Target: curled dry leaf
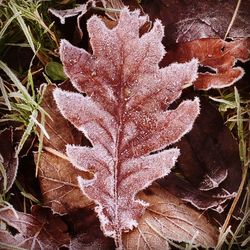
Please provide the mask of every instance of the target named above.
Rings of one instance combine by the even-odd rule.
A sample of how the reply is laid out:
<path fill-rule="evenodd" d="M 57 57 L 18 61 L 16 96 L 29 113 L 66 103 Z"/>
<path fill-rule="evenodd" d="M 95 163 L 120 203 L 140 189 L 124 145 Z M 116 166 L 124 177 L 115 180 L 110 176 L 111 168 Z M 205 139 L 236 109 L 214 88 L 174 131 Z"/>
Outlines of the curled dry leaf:
<path fill-rule="evenodd" d="M 140 193 L 139 197 L 149 203 L 150 205 L 146 210 L 145 214 L 139 221 L 138 227 L 128 234 L 124 234 L 123 241 L 126 250 L 131 250 L 135 249 L 142 250 L 162 250 L 171 249 L 169 245 L 168 241 L 173 241 L 189 243 L 198 246 L 202 246 L 206 248 L 215 247 L 218 239 L 218 230 L 207 220 L 205 216 L 186 205 L 184 202 L 179 199 L 158 186 L 149 187 L 146 191 Z"/>
<path fill-rule="evenodd" d="M 199 112 L 199 99 L 183 101 L 176 110 L 168 110 L 169 105 L 180 96 L 183 85 L 196 79 L 197 75 L 197 61 L 193 60 L 184 64 L 173 64 L 168 67 L 160 69 L 158 65 L 165 52 L 161 42 L 163 35 L 163 27 L 159 19 L 155 22 L 151 31 L 140 36 L 139 32 L 140 28 L 147 20 L 146 16 L 139 17 L 139 11 L 131 12 L 123 8 L 117 26 L 111 30 L 107 28 L 100 18 L 96 16 L 91 17 L 87 23 L 93 55 L 84 50 L 73 46 L 66 41 L 62 41 L 60 49 L 61 59 L 64 65 L 65 72 L 80 93 L 74 93 L 58 89 L 54 91 L 55 100 L 63 116 L 67 119 L 86 135 L 94 147 L 84 147 L 76 145 L 67 145 L 67 155 L 74 166 L 81 170 L 92 172 L 95 177 L 89 181 L 79 176 L 78 180 L 82 191 L 97 204 L 96 211 L 99 217 L 104 234 L 114 238 L 118 248 L 122 246 L 121 235 L 123 231 L 129 230 L 136 226 L 138 218 L 142 215 L 147 204 L 140 200 L 135 200 L 135 195 L 141 190 L 147 187 L 155 180 L 168 174 L 173 166 L 179 154 L 179 150 L 175 148 L 163 150 L 167 146 L 177 141 L 192 128 L 193 123 Z"/>
<path fill-rule="evenodd" d="M 204 1 L 182 0 L 170 0 L 166 1 L 160 0 L 156 0 L 152 1 L 142 1 L 141 5 L 146 13 L 153 19 L 160 18 L 164 25 L 167 33 L 162 44 L 166 45 L 186 42 L 203 38 L 219 38 L 224 39 L 233 16 L 235 12 L 238 0 L 232 0 L 230 1 L 226 0 L 218 1 L 210 0 Z M 227 37 L 234 38 L 250 37 L 250 17 L 249 13 L 250 5 L 250 1 L 241 1 L 240 6 L 232 26 Z"/>
<path fill-rule="evenodd" d="M 19 232 L 13 236 L 10 232 L 1 230 L 0 233 L 0 242 L 8 245 L 13 247 L 18 247 L 26 249 L 37 250 L 41 250 L 45 249 L 52 250 L 58 249 L 69 244 L 70 238 L 67 232 L 67 227 L 65 223 L 61 220 L 59 216 L 52 215 L 50 210 L 42 208 L 37 206 L 33 206 L 32 210 L 32 214 L 29 214 L 15 211 L 14 208 L 6 207 L 0 207 L 0 220 L 4 221 L 8 226 L 15 228 Z"/>
<path fill-rule="evenodd" d="M 221 88 L 232 85 L 241 78 L 244 74 L 244 70 L 240 67 L 234 67 L 238 59 L 242 62 L 245 62 L 250 59 L 250 38 L 242 39 L 238 39 L 234 41 L 229 42 L 219 39 L 213 38 L 204 39 L 196 40 L 190 42 L 178 44 L 175 49 L 170 50 L 166 55 L 162 62 L 163 65 L 167 65 L 173 62 L 178 62 L 182 63 L 188 61 L 193 58 L 197 58 L 201 66 L 208 68 L 211 72 L 199 73 L 198 78 L 194 83 L 195 88 L 199 90 L 206 90 L 212 88 Z"/>
<path fill-rule="evenodd" d="M 224 211 L 224 203 L 235 196 L 240 185 L 242 173 L 238 147 L 238 143 L 233 137 L 229 129 L 225 126 L 220 114 L 205 98 L 201 98 L 201 113 L 195 122 L 192 130 L 189 134 L 184 136 L 176 145 L 180 148 L 182 153 L 178 160 L 176 168 L 177 175 L 172 173 L 164 179 L 160 180 L 160 184 L 170 192 L 176 196 L 184 200 L 189 202 L 196 207 L 200 209 L 207 209 L 211 208 L 219 212 Z"/>
<path fill-rule="evenodd" d="M 49 207 L 56 213 L 62 214 L 70 212 L 75 209 L 82 208 L 89 205 L 91 202 L 88 198 L 84 196 L 79 188 L 77 180 L 77 176 L 81 176 L 85 178 L 89 178 L 89 174 L 85 173 L 74 168 L 67 158 L 65 151 L 66 151 L 66 144 L 81 144 L 83 141 L 83 135 L 78 131 L 66 120 L 62 116 L 56 106 L 52 93 L 55 87 L 54 85 L 48 85 L 41 105 L 51 118 L 46 118 L 46 129 L 51 139 L 44 138 L 44 142 L 43 144 L 44 148 L 39 163 L 39 170 L 38 174 L 44 205 Z M 35 159 L 37 162 L 37 152 L 35 155 Z"/>
<path fill-rule="evenodd" d="M 17 171 L 18 167 L 18 158 L 16 155 L 16 149 L 13 142 L 13 130 L 12 128 L 8 128 L 1 131 L 0 132 L 0 193 L 4 193 L 8 191 L 12 186 L 16 178 Z"/>

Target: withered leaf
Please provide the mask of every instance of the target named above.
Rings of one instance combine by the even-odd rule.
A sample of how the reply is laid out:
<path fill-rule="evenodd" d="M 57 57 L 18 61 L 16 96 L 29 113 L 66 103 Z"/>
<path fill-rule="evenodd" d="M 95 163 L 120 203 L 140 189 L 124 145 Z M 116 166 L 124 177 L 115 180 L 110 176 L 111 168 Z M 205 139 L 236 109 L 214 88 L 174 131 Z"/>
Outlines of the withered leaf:
<path fill-rule="evenodd" d="M 201 113 L 195 122 L 192 130 L 189 134 L 184 136 L 176 145 L 180 148 L 182 153 L 178 160 L 176 168 L 177 175 L 172 173 L 164 179 L 160 180 L 160 184 L 173 194 L 182 199 L 189 202 L 199 209 L 206 209 L 211 208 L 219 212 L 223 211 L 225 201 L 234 197 L 236 194 L 241 181 L 241 163 L 239 155 L 238 146 L 229 129 L 225 126 L 220 114 L 205 98 L 201 98 Z"/>
<path fill-rule="evenodd" d="M 216 246 L 218 235 L 217 229 L 207 220 L 205 216 L 186 205 L 184 202 L 179 199 L 158 186 L 149 187 L 146 191 L 140 193 L 139 197 L 144 200 L 150 203 L 150 205 L 146 210 L 145 214 L 139 221 L 138 227 L 128 234 L 124 234 L 124 238 L 123 238 L 125 249 L 130 250 L 136 249 L 141 250 L 162 250 L 171 249 L 168 241 L 173 241 L 189 243 L 207 248 Z"/>
<path fill-rule="evenodd" d="M 46 249 L 51 250 L 58 249 L 69 244 L 70 238 L 67 232 L 67 225 L 63 222 L 59 216 L 55 216 L 47 209 L 42 208 L 37 206 L 33 206 L 32 210 L 32 214 L 23 213 L 14 210 L 14 208 L 6 207 L 0 207 L 0 220 L 4 221 L 8 225 L 16 229 L 18 233 L 14 235 L 7 231 L 0 231 L 1 242 L 6 244 L 32 250 Z"/>
<path fill-rule="evenodd" d="M 50 116 L 53 119 L 47 118 L 46 121 L 46 129 L 51 138 L 49 139 L 45 138 L 43 143 L 44 149 L 41 155 L 38 174 L 44 205 L 49 207 L 56 213 L 62 214 L 70 212 L 75 209 L 84 207 L 90 204 L 90 200 L 84 196 L 79 188 L 77 180 L 77 176 L 81 176 L 88 178 L 88 174 L 74 168 L 71 163 L 67 160 L 66 153 L 66 144 L 81 144 L 83 139 L 82 133 L 76 130 L 68 121 L 64 119 L 57 108 L 53 97 L 52 92 L 56 85 L 48 85 L 41 105 Z M 37 153 L 36 155 L 35 160 L 37 160 Z"/>
<path fill-rule="evenodd" d="M 1 131 L 0 132 L 0 168 L 0 193 L 4 193 L 8 191 L 12 186 L 16 178 L 17 171 L 18 167 L 18 158 L 16 155 L 16 150 L 13 141 L 13 130 L 12 128 L 8 128 Z"/>
<path fill-rule="evenodd" d="M 95 249 L 102 250 L 111 250 L 115 249 L 114 241 L 110 237 L 105 237 L 103 233 L 100 228 L 100 224 L 95 212 L 93 211 L 92 207 L 87 207 L 89 208 L 80 209 L 75 212 L 65 216 L 65 218 L 70 227 L 73 228 L 74 236 L 70 243 L 69 248 L 71 250 L 97 250 Z"/>
<path fill-rule="evenodd" d="M 193 58 L 197 58 L 201 66 L 205 66 L 213 72 L 199 73 L 198 78 L 194 83 L 195 88 L 199 90 L 206 90 L 212 88 L 222 88 L 231 85 L 240 79 L 244 75 L 244 71 L 240 66 L 234 67 L 237 60 L 244 62 L 250 59 L 250 38 L 242 39 L 238 39 L 234 41 L 228 42 L 220 39 L 212 38 L 207 38 L 179 44 L 173 49 L 168 52 L 162 62 L 163 65 L 167 65 L 173 62 L 178 62 L 182 63 L 188 61 Z"/>
<path fill-rule="evenodd" d="M 153 1 L 142 1 L 141 5 L 146 13 L 153 19 L 160 18 L 165 26 L 166 31 L 166 35 L 163 42 L 164 45 L 169 45 L 177 43 L 181 43 L 203 38 L 219 38 L 223 39 L 227 32 L 230 23 L 235 12 L 238 0 L 227 1 L 227 0 L 218 1 L 210 0 L 204 1 L 182 0 L 155 0 Z M 250 37 L 250 17 L 249 13 L 250 5 L 250 1 L 241 1 L 240 6 L 232 26 L 227 37 L 234 38 Z"/>
<path fill-rule="evenodd" d="M 91 17 L 87 23 L 93 55 L 84 50 L 73 46 L 64 40 L 61 44 L 60 53 L 65 71 L 76 88 L 80 93 L 76 93 L 55 89 L 54 96 L 62 115 L 83 132 L 90 141 L 93 147 L 84 147 L 76 145 L 67 145 L 67 154 L 74 166 L 81 170 L 88 171 L 94 173 L 94 178 L 90 180 L 78 177 L 79 184 L 83 192 L 97 204 L 96 211 L 99 217 L 104 234 L 114 238 L 117 247 L 122 247 L 121 237 L 122 231 L 131 229 L 137 225 L 137 220 L 143 213 L 146 206 L 145 202 L 134 199 L 137 193 L 148 186 L 155 180 L 168 174 L 179 154 L 179 150 L 175 148 L 162 150 L 167 146 L 178 140 L 191 129 L 193 123 L 199 112 L 199 99 L 183 101 L 174 111 L 167 109 L 172 102 L 180 96 L 183 85 L 196 79 L 197 75 L 197 61 L 193 60 L 184 64 L 173 64 L 168 67 L 160 69 L 158 65 L 165 52 L 161 42 L 163 35 L 163 27 L 158 19 L 151 30 L 139 37 L 139 29 L 147 20 L 146 16 L 139 16 L 139 11 L 131 12 L 123 8 L 117 26 L 111 30 L 107 28 L 100 18 L 96 16 Z"/>

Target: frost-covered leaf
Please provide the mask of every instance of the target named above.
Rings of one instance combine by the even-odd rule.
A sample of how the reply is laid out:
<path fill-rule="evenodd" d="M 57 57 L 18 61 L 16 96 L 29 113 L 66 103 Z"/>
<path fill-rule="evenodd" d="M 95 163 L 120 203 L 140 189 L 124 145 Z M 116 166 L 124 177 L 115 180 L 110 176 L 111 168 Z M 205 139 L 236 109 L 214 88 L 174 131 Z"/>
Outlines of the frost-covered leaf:
<path fill-rule="evenodd" d="M 59 249 L 60 247 L 67 246 L 69 243 L 70 238 L 67 232 L 67 227 L 65 223 L 57 216 L 53 216 L 49 210 L 34 206 L 32 209 L 32 214 L 29 214 L 15 211 L 13 208 L 7 207 L 0 207 L 0 220 L 4 221 L 8 226 L 15 228 L 18 232 L 17 234 L 13 235 L 6 230 L 4 231 L 0 231 L 0 242 L 10 245 L 22 248 L 34 250 L 46 249 L 51 250 Z"/>
<path fill-rule="evenodd" d="M 114 238 L 117 246 L 121 246 L 121 233 L 131 229 L 137 225 L 137 221 L 144 211 L 147 204 L 140 200 L 135 200 L 135 195 L 141 190 L 147 187 L 155 180 L 168 174 L 179 155 L 179 150 L 175 148 L 163 150 L 167 146 L 177 141 L 192 128 L 193 123 L 199 112 L 199 99 L 183 101 L 175 110 L 168 110 L 170 104 L 180 96 L 183 85 L 195 80 L 197 76 L 197 59 L 184 64 L 173 64 L 168 67 L 160 69 L 158 65 L 165 52 L 161 42 L 163 35 L 163 26 L 159 20 L 155 21 L 151 31 L 139 37 L 139 29 L 147 20 L 146 16 L 139 17 L 139 11 L 130 12 L 125 8 L 121 13 L 117 26 L 111 30 L 107 28 L 100 18 L 96 16 L 91 17 L 87 23 L 93 55 L 84 50 L 73 46 L 66 41 L 61 41 L 60 54 L 66 73 L 79 93 L 64 91 L 58 88 L 53 92 L 56 102 L 63 116 L 83 132 L 90 141 L 93 147 L 85 147 L 74 145 L 67 145 L 67 154 L 74 166 L 81 170 L 88 171 L 94 174 L 94 178 L 88 181 L 79 176 L 78 180 L 83 193 L 97 204 L 96 211 L 99 217 L 104 234 Z"/>
<path fill-rule="evenodd" d="M 13 142 L 13 130 L 12 128 L 8 128 L 1 131 L 0 132 L 0 193 L 4 193 L 8 191 L 11 187 L 15 181 L 18 167 L 18 157 L 16 157 L 16 149 Z"/>
<path fill-rule="evenodd" d="M 145 12 L 148 13 L 151 18 L 160 18 L 165 26 L 166 34 L 163 44 L 168 45 L 177 43 L 181 43 L 203 38 L 219 38 L 224 39 L 233 16 L 238 2 L 238 0 L 232 0 L 230 1 L 226 0 L 218 1 L 210 0 L 204 1 L 182 0 L 170 0 L 166 1 L 160 0 L 155 0 L 153 1 L 142 1 L 141 4 Z M 234 38 L 250 37 L 250 17 L 249 13 L 250 5 L 250 1 L 241 1 L 240 6 L 232 26 L 227 37 Z"/>
<path fill-rule="evenodd" d="M 201 113 L 195 122 L 192 130 L 189 134 L 184 136 L 181 141 L 176 144 L 180 149 L 183 154 L 179 157 L 177 165 L 175 169 L 178 174 L 172 173 L 160 182 L 163 187 L 174 195 L 190 203 L 196 207 L 203 210 L 212 209 L 221 212 L 224 210 L 225 202 L 236 196 L 241 180 L 242 173 L 237 140 L 234 139 L 229 129 L 225 125 L 220 113 L 204 98 L 201 98 Z"/>
<path fill-rule="evenodd" d="M 93 5 L 95 5 L 95 0 L 88 0 L 85 4 L 81 4 L 75 8 L 63 10 L 59 10 L 51 8 L 49 9 L 50 13 L 60 19 L 61 24 L 65 24 L 66 18 L 77 16 L 77 30 L 80 37 L 81 39 L 83 35 L 83 33 L 80 23 L 81 22 L 81 18 L 85 15 L 89 8 Z"/>
<path fill-rule="evenodd" d="M 71 9 L 59 10 L 51 8 L 50 7 L 49 12 L 55 16 L 60 19 L 61 24 L 65 24 L 65 19 L 67 18 L 76 16 L 80 14 L 85 14 L 87 12 L 87 8 L 86 4 L 82 4 L 76 7 Z"/>
<path fill-rule="evenodd" d="M 154 186 L 141 193 L 139 197 L 151 204 L 147 209 L 143 217 L 139 220 L 139 224 L 137 228 L 128 234 L 124 234 L 123 242 L 126 250 L 131 250 L 135 249 L 146 250 L 148 249 L 153 250 L 165 249 L 163 250 L 171 249 L 169 242 L 173 241 L 189 243 L 193 245 L 200 246 L 207 248 L 216 246 L 218 235 L 217 229 L 207 220 L 205 216 L 186 205 L 184 202 L 157 186 Z"/>
<path fill-rule="evenodd" d="M 50 139 L 44 137 L 43 150 L 40 161 L 38 176 L 43 199 L 43 204 L 50 207 L 55 213 L 63 214 L 70 212 L 75 209 L 82 208 L 90 204 L 90 200 L 82 194 L 77 181 L 77 176 L 82 176 L 87 178 L 89 175 L 73 167 L 71 163 L 67 160 L 66 153 L 66 144 L 81 144 L 83 140 L 83 136 L 81 132 L 77 131 L 68 121 L 63 118 L 56 106 L 52 93 L 56 85 L 48 85 L 41 105 L 50 116 L 53 119 L 47 118 L 46 121 L 46 130 L 50 136 Z M 37 154 L 35 154 L 35 160 L 37 160 Z"/>
<path fill-rule="evenodd" d="M 207 72 L 199 73 L 198 78 L 194 83 L 195 88 L 201 90 L 206 90 L 212 88 L 221 88 L 232 85 L 240 79 L 244 74 L 244 70 L 239 66 L 236 67 L 235 64 L 238 60 L 242 62 L 245 62 L 250 59 L 250 38 L 242 39 L 238 39 L 234 41 L 229 42 L 219 39 L 214 38 L 202 39 L 176 45 L 176 48 L 169 51 L 163 60 L 162 64 L 165 65 L 169 64 L 173 62 L 178 62 L 182 63 L 188 61 L 193 58 L 197 58 L 201 66 L 205 67 L 211 72 Z"/>

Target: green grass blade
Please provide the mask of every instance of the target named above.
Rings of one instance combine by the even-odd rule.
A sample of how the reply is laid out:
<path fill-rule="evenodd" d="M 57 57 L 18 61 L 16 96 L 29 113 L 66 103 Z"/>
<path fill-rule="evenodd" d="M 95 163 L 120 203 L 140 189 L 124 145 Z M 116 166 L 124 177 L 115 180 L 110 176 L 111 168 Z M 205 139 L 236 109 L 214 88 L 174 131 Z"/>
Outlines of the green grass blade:
<path fill-rule="evenodd" d="M 11 110 L 11 105 L 9 100 L 8 95 L 3 82 L 2 78 L 0 76 L 0 89 L 2 93 L 5 103 L 8 108 L 8 110 Z"/>
<path fill-rule="evenodd" d="M 32 39 L 31 33 L 24 21 L 24 20 L 21 15 L 19 11 L 17 9 L 15 5 L 10 3 L 9 6 L 15 16 L 16 14 L 17 16 L 16 18 L 26 38 L 30 46 L 30 47 L 34 53 L 35 55 L 36 53 L 36 51 L 35 46 L 33 42 L 33 37 Z"/>

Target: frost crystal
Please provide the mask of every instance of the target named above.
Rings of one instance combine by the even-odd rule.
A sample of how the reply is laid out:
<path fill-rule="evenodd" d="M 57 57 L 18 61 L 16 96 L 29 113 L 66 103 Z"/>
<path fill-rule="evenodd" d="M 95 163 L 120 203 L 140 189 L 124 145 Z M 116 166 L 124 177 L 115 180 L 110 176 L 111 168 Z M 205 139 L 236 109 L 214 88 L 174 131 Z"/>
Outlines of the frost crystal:
<path fill-rule="evenodd" d="M 117 26 L 111 30 L 107 28 L 100 18 L 96 16 L 91 17 L 87 23 L 93 54 L 73 46 L 66 41 L 62 41 L 60 51 L 61 59 L 64 65 L 65 72 L 69 77 L 75 87 L 80 93 L 65 92 L 60 89 L 54 90 L 54 97 L 59 108 L 64 117 L 87 136 L 94 147 L 86 147 L 75 145 L 67 145 L 67 153 L 69 158 L 74 166 L 82 170 L 92 172 L 95 177 L 91 180 L 85 180 L 78 176 L 79 185 L 84 194 L 95 201 L 98 214 L 104 234 L 114 238 L 118 248 L 122 248 L 122 232 L 130 230 L 137 225 L 138 218 L 142 215 L 147 204 L 141 200 L 135 199 L 136 194 L 150 185 L 154 180 L 163 177 L 169 173 L 179 154 L 178 148 L 163 150 L 167 146 L 178 140 L 191 129 L 193 123 L 199 112 L 199 99 L 184 101 L 174 110 L 168 110 L 169 105 L 180 96 L 183 85 L 196 79 L 197 75 L 197 63 L 195 59 L 187 63 L 181 64 L 173 64 L 168 67 L 160 69 L 158 65 L 165 52 L 164 48 L 161 42 L 163 35 L 163 27 L 160 21 L 156 20 L 151 31 L 139 37 L 139 29 L 147 20 L 147 16 L 139 17 L 139 11 L 130 12 L 125 8 L 121 13 Z M 87 96 L 80 94 L 84 92 Z"/>

